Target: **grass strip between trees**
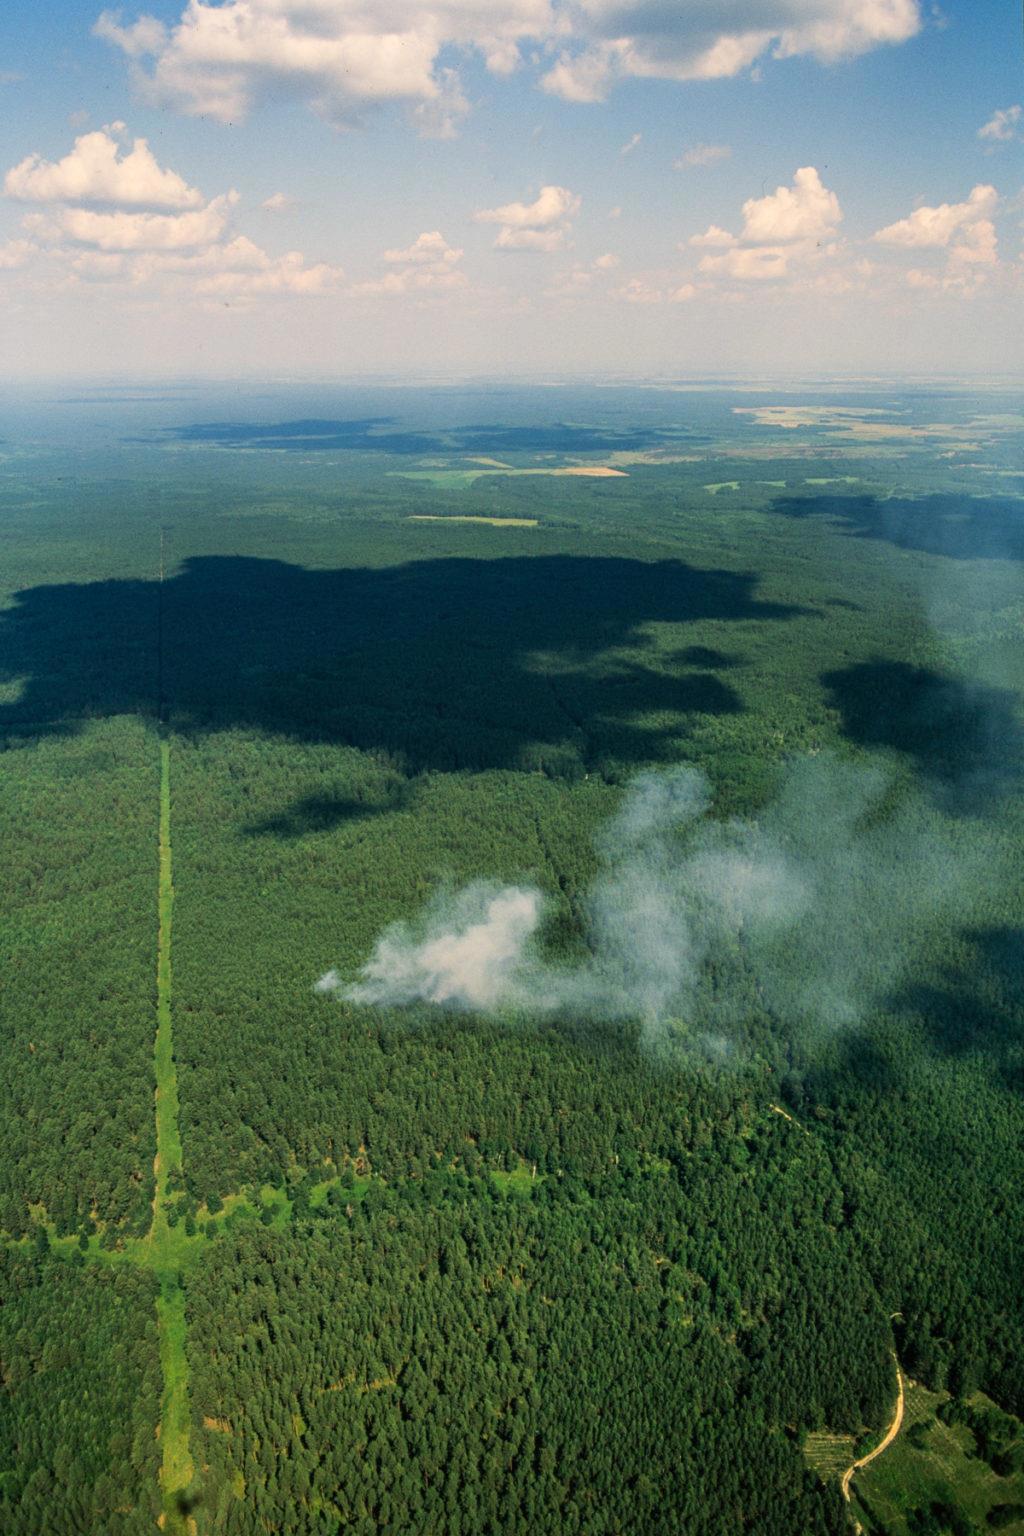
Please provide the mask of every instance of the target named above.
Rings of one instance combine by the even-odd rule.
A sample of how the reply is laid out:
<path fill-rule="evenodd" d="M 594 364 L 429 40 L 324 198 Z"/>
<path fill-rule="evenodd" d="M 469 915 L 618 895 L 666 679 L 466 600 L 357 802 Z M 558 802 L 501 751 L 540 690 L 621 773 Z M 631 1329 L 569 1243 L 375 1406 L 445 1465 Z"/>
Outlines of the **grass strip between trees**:
<path fill-rule="evenodd" d="M 170 744 L 164 736 L 160 743 L 160 781 L 157 996 L 157 1025 L 154 1056 L 156 1133 L 155 1188 L 152 1225 L 147 1243 L 151 1265 L 159 1277 L 160 1293 L 157 1302 L 161 1364 L 164 1382 L 161 1413 L 162 1487 L 165 1504 L 165 1530 L 181 1523 L 180 1497 L 193 1481 L 194 1467 L 189 1447 L 188 1369 L 185 1345 L 185 1298 L 176 1243 L 166 1213 L 170 1174 L 181 1172 L 182 1153 L 178 1120 L 178 1090 L 173 1048 L 171 1004 L 173 893 L 171 841 Z"/>

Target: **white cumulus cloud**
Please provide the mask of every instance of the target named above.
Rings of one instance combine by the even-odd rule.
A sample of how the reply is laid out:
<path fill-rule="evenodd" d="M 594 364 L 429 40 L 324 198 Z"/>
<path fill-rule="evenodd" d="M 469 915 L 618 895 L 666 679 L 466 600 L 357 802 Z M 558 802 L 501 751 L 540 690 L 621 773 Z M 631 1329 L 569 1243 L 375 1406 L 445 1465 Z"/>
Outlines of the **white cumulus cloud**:
<path fill-rule="evenodd" d="M 632 77 L 686 81 L 732 78 L 765 57 L 784 59 L 806 54 L 828 63 L 860 54 L 881 45 L 906 42 L 922 25 L 918 0 L 721 0 L 714 5 L 651 0 L 580 0 L 563 11 L 570 19 L 570 39 L 542 82 L 547 90 L 573 102 L 602 100 L 617 79 Z"/>
<path fill-rule="evenodd" d="M 700 272 L 707 274 L 722 274 L 743 282 L 773 281 L 785 278 L 789 275 L 794 253 L 793 247 L 781 246 L 734 247 L 719 255 L 705 256 L 699 263 Z"/>
<path fill-rule="evenodd" d="M 52 163 L 33 153 L 7 172 L 3 187 L 8 196 L 26 201 L 104 204 L 174 210 L 201 208 L 204 196 L 173 171 L 160 167 L 144 138 L 135 138 L 129 151 L 119 142 L 125 126 L 118 122 L 104 129 L 78 136 L 72 150 L 61 160 Z"/>
<path fill-rule="evenodd" d="M 125 126 L 118 122 L 98 132 L 80 136 L 67 156 L 53 163 L 31 154 L 8 172 L 3 183 L 8 196 L 51 206 L 25 214 L 21 224 L 31 239 L 11 242 L 0 251 L 0 266 L 25 266 L 32 256 L 45 257 L 66 283 L 91 282 L 123 285 L 127 291 L 156 287 L 208 297 L 249 298 L 269 294 L 315 295 L 338 290 L 344 275 L 340 267 L 310 262 L 297 250 L 274 257 L 231 228 L 238 195 L 232 190 L 208 200 L 174 171 L 159 167 L 144 139 L 134 139 L 130 150 L 121 150 Z M 272 211 L 287 204 L 281 193 L 263 204 Z"/>
<path fill-rule="evenodd" d="M 744 222 L 742 236 L 745 242 L 758 243 L 818 239 L 827 236 L 843 218 L 837 195 L 823 186 L 816 167 L 801 167 L 796 171 L 792 187 L 779 186 L 774 193 L 758 199 L 749 199 L 743 205 Z"/>
<path fill-rule="evenodd" d="M 464 251 L 450 247 L 442 234 L 436 231 L 421 233 L 409 248 L 401 249 L 384 250 L 383 259 L 386 263 L 397 264 L 423 265 L 430 264 L 453 265 L 461 259 Z"/>
<path fill-rule="evenodd" d="M 719 226 L 712 224 L 704 233 L 692 236 L 688 242 L 690 246 L 698 248 L 718 248 L 735 246 L 738 242 L 737 237 Z"/>
<path fill-rule="evenodd" d="M 100 212 L 90 208 L 66 207 L 51 216 L 41 216 L 35 227 L 44 231 L 57 231 L 74 241 L 106 251 L 140 251 L 186 249 L 207 246 L 220 239 L 226 229 L 229 209 L 236 197 L 230 193 L 214 199 L 202 209 L 180 214 L 155 214 L 121 210 Z"/>
<path fill-rule="evenodd" d="M 152 103 L 235 122 L 261 100 L 287 91 L 339 125 L 353 122 L 369 106 L 399 100 L 410 105 L 423 133 L 449 137 L 467 106 L 457 74 L 448 62 L 453 50 L 476 53 L 493 74 L 506 74 L 518 67 L 525 53 L 556 58 L 540 81 L 545 89 L 573 102 L 600 100 L 617 79 L 633 77 L 686 81 L 732 77 L 763 59 L 807 55 L 829 63 L 912 37 L 921 25 L 919 0 L 715 0 L 519 0 L 219 0 L 187 0 L 177 19 L 165 22 L 147 14 L 126 21 L 119 12 L 103 11 L 94 30 L 130 58 L 138 90 Z"/>
<path fill-rule="evenodd" d="M 409 247 L 387 249 L 382 254 L 382 260 L 392 269 L 380 277 L 355 284 L 350 291 L 358 297 L 389 297 L 412 293 L 443 292 L 465 287 L 467 283 L 466 275 L 459 267 L 464 250 L 449 246 L 441 231 L 422 232 Z"/>
<path fill-rule="evenodd" d="M 578 210 L 580 198 L 565 188 L 553 185 L 544 186 L 533 203 L 513 202 L 491 209 L 480 210 L 474 216 L 478 222 L 494 222 L 508 227 L 525 228 L 537 228 L 548 227 L 572 215 Z"/>
<path fill-rule="evenodd" d="M 480 210 L 473 215 L 477 222 L 495 223 L 502 226 L 494 243 L 497 249 L 548 252 L 563 249 L 570 231 L 570 222 L 580 208 L 581 198 L 566 188 L 555 185 L 545 185 L 532 203 L 514 202 L 491 209 Z"/>
<path fill-rule="evenodd" d="M 238 120 L 262 99 L 285 90 L 307 101 L 319 114 L 342 125 L 353 122 L 366 107 L 395 100 L 424 108 L 440 103 L 438 112 L 423 111 L 419 124 L 426 134 L 447 137 L 466 106 L 456 75 L 437 61 L 445 47 L 474 49 L 493 73 L 506 74 L 518 64 L 520 42 L 549 37 L 556 25 L 548 0 L 371 0 L 226 0 L 219 4 L 189 0 L 177 21 L 167 26 L 147 15 L 127 26 L 118 13 L 103 11 L 94 30 L 134 61 L 137 87 L 154 103 L 226 121 Z"/>
<path fill-rule="evenodd" d="M 998 195 L 994 186 L 981 184 L 974 187 L 965 202 L 918 207 L 911 215 L 876 232 L 873 238 L 878 243 L 894 246 L 914 248 L 946 248 L 956 233 L 979 220 L 989 218 L 997 205 Z"/>
<path fill-rule="evenodd" d="M 843 216 L 838 196 L 824 185 L 815 166 L 798 168 L 790 186 L 780 185 L 772 194 L 746 200 L 742 206 L 743 223 L 739 236 L 713 223 L 702 233 L 689 238 L 689 246 L 709 252 L 699 261 L 699 271 L 706 276 L 728 278 L 742 283 L 779 281 L 797 275 L 810 264 L 837 254 L 836 229 Z"/>
<path fill-rule="evenodd" d="M 873 238 L 876 243 L 900 251 L 944 253 L 944 265 L 931 270 L 926 267 L 914 267 L 905 272 L 905 281 L 912 287 L 950 290 L 979 288 L 999 264 L 997 233 L 993 218 L 999 204 L 999 194 L 990 184 L 979 184 L 972 189 L 967 199 L 961 202 L 922 206 L 906 217 L 876 232 Z"/>

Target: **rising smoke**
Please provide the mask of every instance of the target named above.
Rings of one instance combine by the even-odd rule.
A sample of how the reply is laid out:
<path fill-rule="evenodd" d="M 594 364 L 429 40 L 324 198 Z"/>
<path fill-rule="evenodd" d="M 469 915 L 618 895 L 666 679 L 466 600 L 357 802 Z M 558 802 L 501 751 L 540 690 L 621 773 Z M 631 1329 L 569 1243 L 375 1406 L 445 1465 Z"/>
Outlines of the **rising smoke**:
<path fill-rule="evenodd" d="M 856 1021 L 890 991 L 908 965 L 927 921 L 973 901 L 980 871 L 951 840 L 951 830 L 921 798 L 907 798 L 896 808 L 885 773 L 822 755 L 792 764 L 775 800 L 756 820 L 717 821 L 710 816 L 710 787 L 700 770 L 687 766 L 637 775 L 598 841 L 600 869 L 585 902 L 584 957 L 574 964 L 552 962 L 543 949 L 544 919 L 553 903 L 536 888 L 476 883 L 454 895 L 437 896 L 418 921 L 393 925 L 380 938 L 357 980 L 347 982 L 331 971 L 316 986 L 353 1004 L 393 1007 L 422 1003 L 505 1016 L 568 1014 L 592 1020 L 636 1020 L 649 1044 L 663 1040 L 670 1025 L 708 1036 L 736 1026 L 753 1005 L 787 1018 L 834 1025 Z"/>

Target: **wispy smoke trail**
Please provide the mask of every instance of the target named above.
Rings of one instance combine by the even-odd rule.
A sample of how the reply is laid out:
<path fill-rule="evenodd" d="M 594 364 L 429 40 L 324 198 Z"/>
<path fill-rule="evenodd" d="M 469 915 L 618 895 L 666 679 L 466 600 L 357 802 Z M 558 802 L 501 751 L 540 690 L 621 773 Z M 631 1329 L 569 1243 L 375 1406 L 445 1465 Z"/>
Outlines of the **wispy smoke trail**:
<path fill-rule="evenodd" d="M 853 1021 L 881 999 L 907 967 L 922 924 L 944 908 L 969 910 L 979 871 L 950 840 L 950 831 L 921 800 L 906 799 L 899 810 L 886 807 L 889 784 L 883 773 L 821 756 L 794 764 L 774 802 L 757 820 L 718 822 L 709 817 L 710 793 L 706 778 L 692 766 L 640 774 L 597 843 L 602 867 L 585 901 L 587 957 L 573 966 L 551 963 L 540 944 L 547 899 L 535 888 L 477 883 L 452 896 L 437 896 L 418 922 L 395 924 L 380 937 L 359 978 L 348 984 L 333 971 L 320 979 L 317 988 L 356 1004 L 392 1007 L 423 1003 L 490 1013 L 571 1014 L 595 1020 L 636 1019 L 650 1042 L 661 1036 L 670 1020 L 700 1033 L 736 1024 L 753 1000 L 786 1017 L 833 1023 Z"/>

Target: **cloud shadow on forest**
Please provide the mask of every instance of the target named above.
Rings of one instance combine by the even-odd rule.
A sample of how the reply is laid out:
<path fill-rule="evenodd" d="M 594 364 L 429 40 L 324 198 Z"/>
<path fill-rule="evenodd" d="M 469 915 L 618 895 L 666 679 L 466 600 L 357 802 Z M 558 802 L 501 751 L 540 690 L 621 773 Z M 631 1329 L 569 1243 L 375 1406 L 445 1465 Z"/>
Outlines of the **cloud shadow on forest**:
<path fill-rule="evenodd" d="M 655 428 L 630 428 L 626 430 L 561 422 L 523 426 L 500 424 L 474 424 L 430 432 L 402 430 L 391 415 L 341 420 L 315 418 L 269 424 L 245 422 L 196 423 L 166 428 L 155 440 L 232 449 L 296 452 L 361 451 L 413 456 L 442 453 L 493 455 L 501 453 L 556 454 L 638 452 L 683 440 L 689 443 L 705 441 L 682 427 L 669 431 Z M 153 437 L 137 440 L 153 443 Z"/>
<path fill-rule="evenodd" d="M 932 1047 L 941 1055 L 957 1057 L 983 1054 L 1008 1090 L 1017 1093 L 1024 1091 L 1024 1034 L 1021 1027 L 1021 998 L 1024 993 L 1024 927 L 999 926 L 963 929 L 959 938 L 971 950 L 970 959 L 960 955 L 949 960 L 939 978 L 930 984 L 909 983 L 890 1001 L 894 1009 L 917 1015 Z"/>
<path fill-rule="evenodd" d="M 693 621 L 782 621 L 805 610 L 759 599 L 753 573 L 696 568 L 681 561 L 544 556 L 491 560 L 447 558 L 374 569 L 309 569 L 275 560 L 235 556 L 190 557 L 168 580 L 116 580 L 29 588 L 0 617 L 0 679 L 23 680 L 19 699 L 0 708 L 0 739 L 74 733 L 86 719 L 130 713 L 163 714 L 177 731 L 203 733 L 238 727 L 310 743 L 344 743 L 373 754 L 384 769 L 407 779 L 424 772 L 510 768 L 572 778 L 589 771 L 621 773 L 635 764 L 677 760 L 679 739 L 695 714 L 737 714 L 743 707 L 734 689 L 717 674 L 731 659 L 707 647 L 655 650 L 649 626 L 685 626 Z M 290 837 L 390 807 L 389 790 L 379 804 L 356 804 L 327 784 L 262 825 L 263 833 Z"/>
<path fill-rule="evenodd" d="M 1024 560 L 1024 500 L 1015 497 L 973 496 L 966 493 L 939 493 L 913 497 L 880 498 L 870 494 L 845 495 L 781 496 L 773 501 L 769 511 L 799 520 L 819 518 L 853 538 L 883 540 L 900 549 L 960 559 Z"/>
<path fill-rule="evenodd" d="M 284 839 L 291 839 L 330 830 L 342 823 L 353 823 L 371 819 L 379 814 L 403 808 L 409 801 L 409 784 L 403 783 L 386 796 L 364 801 L 338 794 L 309 795 L 299 798 L 280 813 L 249 824 L 244 830 L 247 836 L 256 837 L 272 836 Z"/>
<path fill-rule="evenodd" d="M 1020 777 L 1024 754 L 1024 736 L 1017 712 L 1017 698 L 1013 691 L 944 675 L 932 669 L 890 659 L 875 659 L 823 674 L 822 680 L 842 718 L 842 728 L 847 738 L 864 747 L 895 750 L 911 759 L 917 772 L 949 810 L 964 812 L 983 810 L 991 795 L 1005 793 Z"/>

